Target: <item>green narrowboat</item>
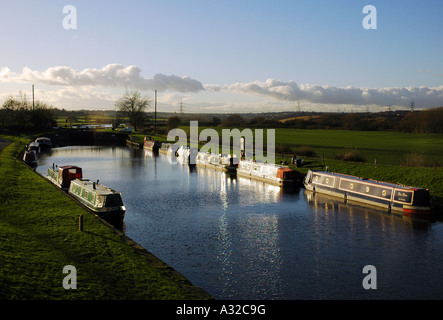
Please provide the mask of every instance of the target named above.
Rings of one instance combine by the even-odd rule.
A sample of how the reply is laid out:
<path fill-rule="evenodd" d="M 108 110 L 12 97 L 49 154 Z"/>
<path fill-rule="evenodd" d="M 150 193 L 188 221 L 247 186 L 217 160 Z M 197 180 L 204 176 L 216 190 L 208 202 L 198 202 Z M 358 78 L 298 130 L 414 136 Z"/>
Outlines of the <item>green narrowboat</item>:
<path fill-rule="evenodd" d="M 120 193 L 110 188 L 88 179 L 76 179 L 71 181 L 68 193 L 77 200 L 102 218 L 113 221 L 123 221 L 126 209 L 123 203 L 122 198 Z"/>

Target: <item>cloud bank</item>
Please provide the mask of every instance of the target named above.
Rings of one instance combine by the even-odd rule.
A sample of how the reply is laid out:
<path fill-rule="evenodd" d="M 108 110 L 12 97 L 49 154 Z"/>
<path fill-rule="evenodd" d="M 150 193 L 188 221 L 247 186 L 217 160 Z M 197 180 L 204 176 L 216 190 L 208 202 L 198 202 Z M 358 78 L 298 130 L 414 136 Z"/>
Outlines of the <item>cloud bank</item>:
<path fill-rule="evenodd" d="M 179 77 L 175 75 L 170 75 L 156 74 L 152 79 L 141 77 L 141 69 L 133 65 L 129 66 L 125 66 L 118 64 L 109 64 L 100 69 L 92 68 L 88 68 L 80 71 L 64 66 L 58 66 L 49 68 L 43 72 L 32 70 L 26 67 L 22 69 L 22 73 L 15 73 L 6 67 L 0 68 L 0 81 L 5 82 L 13 82 L 36 83 L 48 85 L 67 86 L 92 86 L 115 87 L 129 87 L 144 90 L 157 90 L 162 91 L 169 90 L 181 92 L 196 92 L 204 90 L 203 86 L 200 82 L 189 77 Z"/>
<path fill-rule="evenodd" d="M 214 92 L 214 93 L 231 92 L 259 96 L 281 102 L 303 101 L 315 104 L 347 105 L 409 106 L 412 100 L 417 108 L 426 108 L 443 106 L 443 86 L 431 88 L 425 87 L 397 87 L 385 88 L 337 87 L 333 86 L 304 84 L 299 85 L 293 81 L 285 82 L 273 79 L 243 83 L 237 83 L 226 85 L 216 85 L 204 84 L 187 76 L 181 77 L 174 75 L 157 74 L 150 78 L 146 78 L 141 75 L 141 69 L 134 65 L 126 66 L 119 64 L 109 64 L 100 69 L 94 68 L 89 68 L 79 71 L 69 67 L 63 66 L 52 67 L 42 72 L 25 67 L 21 73 L 15 73 L 6 67 L 0 68 L 0 82 L 19 83 L 27 83 L 60 86 L 79 89 L 87 87 L 122 88 L 133 88 L 141 90 L 148 90 L 169 91 L 183 93 Z"/>
<path fill-rule="evenodd" d="M 325 86 L 307 84 L 297 85 L 294 81 L 284 82 L 272 79 L 268 79 L 266 82 L 257 81 L 246 83 L 237 83 L 230 85 L 219 86 L 215 85 L 208 85 L 204 87 L 208 90 L 217 91 L 227 90 L 241 93 L 259 95 L 285 101 L 307 101 L 313 103 L 351 105 L 373 105 L 388 106 L 392 105 L 409 106 L 412 100 L 416 106 L 428 108 L 429 107 L 443 106 L 443 86 L 434 88 L 420 87 L 411 87 L 403 88 L 399 87 L 385 88 L 360 88 L 351 86 L 342 88 L 324 85 Z"/>

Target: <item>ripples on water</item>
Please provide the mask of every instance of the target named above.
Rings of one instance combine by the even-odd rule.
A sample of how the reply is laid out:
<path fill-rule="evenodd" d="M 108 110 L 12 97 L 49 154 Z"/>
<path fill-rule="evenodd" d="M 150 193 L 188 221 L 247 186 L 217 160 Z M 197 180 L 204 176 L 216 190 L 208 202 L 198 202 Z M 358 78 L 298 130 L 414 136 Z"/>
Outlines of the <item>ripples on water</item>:
<path fill-rule="evenodd" d="M 192 283 L 204 289 L 219 299 L 443 299 L 443 278 L 440 268 L 443 261 L 443 224 L 439 221 L 434 222 L 392 215 L 376 209 L 343 203 L 327 196 L 316 195 L 300 190 L 283 191 L 276 187 L 242 178 L 234 178 L 215 170 L 196 168 L 192 170 L 186 165 L 176 163 L 164 155 L 154 156 L 148 151 L 117 147 L 68 147 L 53 149 L 49 155 L 41 158 L 37 171 L 45 175 L 48 166 L 72 164 L 81 166 L 85 177 L 94 179 L 121 192 L 126 207 L 125 232 L 130 237 L 188 278 Z M 374 265 L 377 269 L 377 290 L 365 290 L 362 286 L 364 265 Z"/>

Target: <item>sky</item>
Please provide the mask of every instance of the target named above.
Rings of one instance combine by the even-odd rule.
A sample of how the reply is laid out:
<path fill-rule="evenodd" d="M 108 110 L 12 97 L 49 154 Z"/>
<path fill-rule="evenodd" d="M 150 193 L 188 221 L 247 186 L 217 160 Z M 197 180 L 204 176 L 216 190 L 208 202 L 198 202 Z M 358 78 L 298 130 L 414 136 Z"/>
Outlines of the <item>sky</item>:
<path fill-rule="evenodd" d="M 35 99 L 64 109 L 114 110 L 116 101 L 128 91 L 137 90 L 152 100 L 157 89 L 158 111 L 178 112 L 182 104 L 184 112 L 221 113 L 287 111 L 378 111 L 409 108 L 413 100 L 415 109 L 443 107 L 443 0 L 412 1 L 408 0 L 290 0 L 286 1 L 244 0 L 128 0 L 124 1 L 44 0 L 0 0 L 0 102 L 21 92 L 32 98 L 32 84 L 35 88 Z M 362 12 L 367 5 L 372 5 L 371 10 Z"/>

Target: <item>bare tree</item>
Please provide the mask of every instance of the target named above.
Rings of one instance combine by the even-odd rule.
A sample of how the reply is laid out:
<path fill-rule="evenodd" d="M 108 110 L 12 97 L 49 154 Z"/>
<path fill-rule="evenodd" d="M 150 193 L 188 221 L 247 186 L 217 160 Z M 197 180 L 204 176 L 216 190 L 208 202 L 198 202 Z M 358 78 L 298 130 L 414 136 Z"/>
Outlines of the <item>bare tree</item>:
<path fill-rule="evenodd" d="M 134 91 L 130 92 L 126 91 L 125 95 L 116 102 L 116 108 L 127 115 L 130 123 L 134 126 L 134 130 L 137 131 L 137 126 L 142 123 L 145 116 L 145 112 L 149 109 L 151 103 L 150 99 L 146 97 L 142 97 L 139 91 Z"/>

